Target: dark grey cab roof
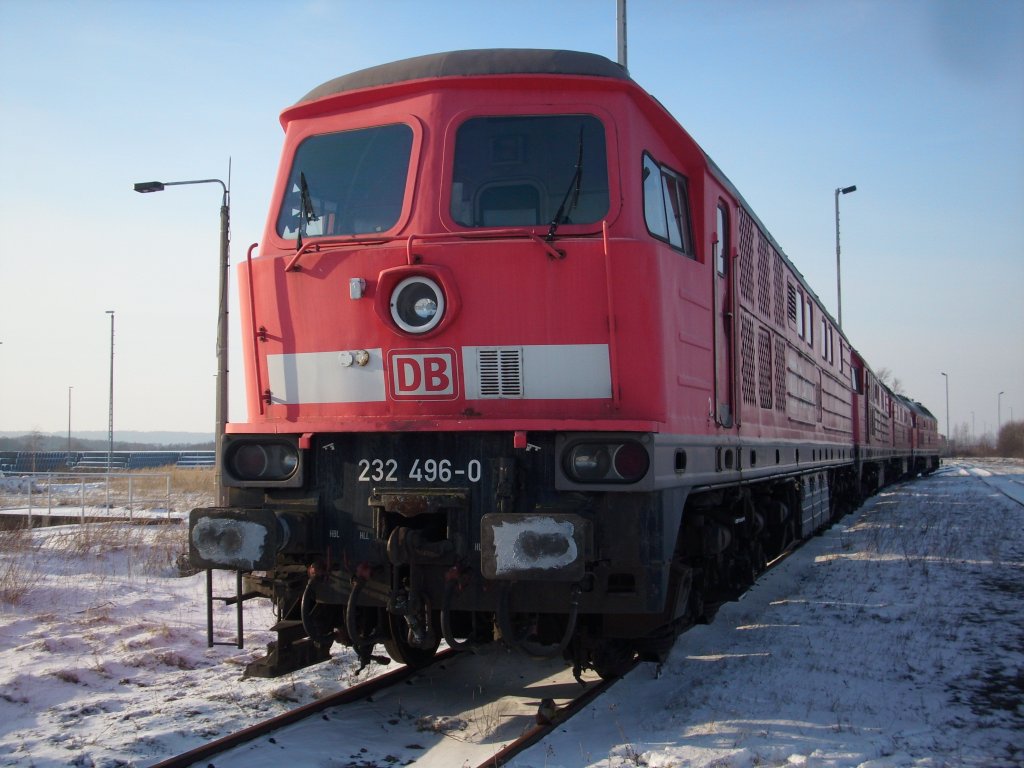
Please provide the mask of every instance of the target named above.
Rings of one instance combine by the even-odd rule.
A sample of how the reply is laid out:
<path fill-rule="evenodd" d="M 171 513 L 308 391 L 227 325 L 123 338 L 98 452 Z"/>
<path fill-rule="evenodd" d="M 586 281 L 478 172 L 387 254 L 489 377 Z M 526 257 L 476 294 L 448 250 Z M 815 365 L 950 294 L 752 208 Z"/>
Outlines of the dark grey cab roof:
<path fill-rule="evenodd" d="M 299 104 L 343 92 L 420 79 L 515 74 L 543 74 L 603 77 L 630 80 L 629 75 L 623 67 L 598 54 L 564 50 L 528 49 L 482 49 L 456 51 L 426 55 L 393 62 L 357 71 L 331 80 L 315 88 L 299 100 Z"/>

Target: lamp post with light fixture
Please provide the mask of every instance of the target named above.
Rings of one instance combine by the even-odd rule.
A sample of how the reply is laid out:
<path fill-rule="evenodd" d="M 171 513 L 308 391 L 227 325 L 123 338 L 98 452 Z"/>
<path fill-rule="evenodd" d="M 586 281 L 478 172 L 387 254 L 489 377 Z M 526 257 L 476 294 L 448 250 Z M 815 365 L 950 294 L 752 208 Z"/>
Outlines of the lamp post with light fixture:
<path fill-rule="evenodd" d="M 946 425 L 947 447 L 947 452 L 949 449 L 951 437 L 949 431 L 950 428 L 949 423 L 949 378 L 947 373 L 941 371 L 941 375 L 945 377 L 946 409 Z"/>
<path fill-rule="evenodd" d="M 842 327 L 841 288 L 840 247 L 839 204 L 839 196 L 854 192 L 857 188 L 856 185 L 852 185 L 835 189 L 835 213 L 836 235 L 837 288 L 837 307 L 838 323 L 840 330 Z"/>
<path fill-rule="evenodd" d="M 223 507 L 227 502 L 220 476 L 222 461 L 222 440 L 227 419 L 228 379 L 227 357 L 228 353 L 228 328 L 227 323 L 228 307 L 227 292 L 229 253 L 230 211 L 230 195 L 229 186 L 219 179 L 191 180 L 167 182 L 154 181 L 134 183 L 134 191 L 141 193 L 159 192 L 170 186 L 216 183 L 220 185 L 223 191 L 220 213 L 220 237 L 218 303 L 218 313 L 216 343 L 217 364 L 215 410 L 216 503 Z"/>
<path fill-rule="evenodd" d="M 107 469 L 108 477 L 112 467 L 113 435 L 114 382 L 114 328 L 115 310 L 107 310 L 106 312 L 110 317 L 110 363 L 109 386 L 108 423 L 108 444 Z M 108 494 L 109 492 L 109 479 L 108 481 Z"/>
<path fill-rule="evenodd" d="M 73 386 L 69 385 L 68 388 L 68 425 L 67 448 L 66 464 L 71 467 L 71 418 L 72 396 L 72 392 Z"/>

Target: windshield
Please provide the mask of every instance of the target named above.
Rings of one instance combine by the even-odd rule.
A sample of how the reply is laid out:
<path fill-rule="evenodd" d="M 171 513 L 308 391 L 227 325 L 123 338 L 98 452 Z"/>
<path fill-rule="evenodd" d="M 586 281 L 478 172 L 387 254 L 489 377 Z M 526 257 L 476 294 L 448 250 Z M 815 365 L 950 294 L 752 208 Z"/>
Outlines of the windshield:
<path fill-rule="evenodd" d="M 277 223 L 277 234 L 286 239 L 317 236 L 384 232 L 395 226 L 401 213 L 409 167 L 413 135 L 412 129 L 403 123 L 309 137 L 301 143 L 296 152 Z"/>
<path fill-rule="evenodd" d="M 591 115 L 486 117 L 470 119 L 459 127 L 456 138 L 450 213 L 456 223 L 469 227 L 527 226 L 596 223 L 608 213 L 609 201 L 605 135 L 602 123 Z"/>

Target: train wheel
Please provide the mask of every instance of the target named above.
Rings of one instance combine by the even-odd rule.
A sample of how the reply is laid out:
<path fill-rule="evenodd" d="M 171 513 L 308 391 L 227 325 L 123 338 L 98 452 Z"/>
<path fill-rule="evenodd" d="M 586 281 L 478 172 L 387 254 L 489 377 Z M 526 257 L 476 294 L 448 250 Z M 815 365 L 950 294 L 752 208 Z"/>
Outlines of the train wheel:
<path fill-rule="evenodd" d="M 772 559 L 782 554 L 795 544 L 796 538 L 795 521 L 791 519 L 787 519 L 784 523 L 773 531 L 770 537 L 769 550 Z"/>
<path fill-rule="evenodd" d="M 604 680 L 618 679 L 632 669 L 636 656 L 636 652 L 632 644 L 622 640 L 606 640 L 595 648 L 592 654 L 591 665 L 595 672 Z"/>
<path fill-rule="evenodd" d="M 768 559 L 764 547 L 760 541 L 756 541 L 753 546 L 753 552 L 752 556 L 754 567 L 754 580 L 756 581 L 757 577 L 767 569 L 767 565 Z"/>
<path fill-rule="evenodd" d="M 410 632 L 407 622 L 403 616 L 387 612 L 387 623 L 388 633 L 382 642 L 388 654 L 394 661 L 415 668 L 426 666 L 430 663 L 435 655 L 440 643 L 439 633 L 435 629 L 429 633 L 425 644 L 413 645 L 410 641 Z M 434 612 L 432 616 L 433 628 L 439 627 L 440 619 L 439 612 Z"/>

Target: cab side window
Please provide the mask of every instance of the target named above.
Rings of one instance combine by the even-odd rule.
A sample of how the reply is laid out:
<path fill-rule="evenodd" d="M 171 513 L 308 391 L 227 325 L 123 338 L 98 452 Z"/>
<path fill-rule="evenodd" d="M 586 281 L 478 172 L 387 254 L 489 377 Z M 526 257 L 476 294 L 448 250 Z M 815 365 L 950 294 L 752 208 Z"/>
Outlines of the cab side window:
<path fill-rule="evenodd" d="M 643 164 L 643 187 L 645 220 L 649 233 L 654 237 L 665 242 L 688 257 L 696 258 L 692 245 L 686 179 L 680 174 L 658 163 L 649 155 L 645 154 Z"/>
<path fill-rule="evenodd" d="M 729 244 L 728 213 L 725 204 L 720 202 L 717 207 L 717 214 L 716 229 L 718 240 L 716 248 L 716 267 L 718 274 L 723 276 L 727 274 L 729 253 L 730 253 Z"/>

